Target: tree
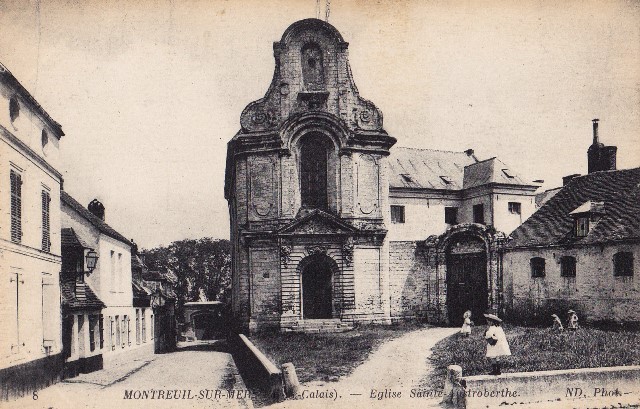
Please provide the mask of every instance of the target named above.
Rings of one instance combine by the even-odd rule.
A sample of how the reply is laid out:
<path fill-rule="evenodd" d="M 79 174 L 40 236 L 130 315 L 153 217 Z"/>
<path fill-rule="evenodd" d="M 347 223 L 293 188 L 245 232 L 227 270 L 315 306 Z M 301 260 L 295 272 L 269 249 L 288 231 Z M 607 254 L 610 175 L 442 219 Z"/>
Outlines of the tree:
<path fill-rule="evenodd" d="M 142 251 L 147 266 L 150 270 L 169 271 L 173 272 L 178 279 L 174 289 L 177 297 L 177 313 L 182 315 L 182 309 L 185 302 L 194 301 L 220 301 L 228 305 L 230 301 L 231 287 L 231 249 L 229 240 L 220 239 L 203 238 L 198 240 L 188 239 L 173 242 L 168 247 L 159 247 Z"/>

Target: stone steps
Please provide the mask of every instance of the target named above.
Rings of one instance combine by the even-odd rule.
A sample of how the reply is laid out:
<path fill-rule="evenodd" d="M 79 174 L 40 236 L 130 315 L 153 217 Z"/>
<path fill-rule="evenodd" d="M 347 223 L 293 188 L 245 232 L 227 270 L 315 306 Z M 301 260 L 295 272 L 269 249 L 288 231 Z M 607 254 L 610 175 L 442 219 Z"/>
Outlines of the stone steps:
<path fill-rule="evenodd" d="M 283 328 L 283 332 L 315 333 L 340 332 L 344 332 L 352 330 L 353 326 L 338 319 L 315 319 L 311 320 L 305 320 L 292 323 L 288 328 Z"/>

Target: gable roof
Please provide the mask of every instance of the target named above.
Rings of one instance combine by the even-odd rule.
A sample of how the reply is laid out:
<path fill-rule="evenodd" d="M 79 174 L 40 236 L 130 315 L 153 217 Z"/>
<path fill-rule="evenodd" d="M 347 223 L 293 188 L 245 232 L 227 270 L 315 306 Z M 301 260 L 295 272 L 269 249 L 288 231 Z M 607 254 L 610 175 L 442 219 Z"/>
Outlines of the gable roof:
<path fill-rule="evenodd" d="M 533 247 L 561 245 L 605 243 L 615 241 L 640 239 L 640 168 L 634 169 L 596 172 L 573 179 L 552 197 L 535 213 L 511 234 L 513 240 L 509 242 L 508 247 Z M 604 202 L 604 213 L 599 221 L 592 226 L 586 237 L 577 237 L 573 234 L 575 217 L 571 213 L 589 201 L 594 202 Z"/>
<path fill-rule="evenodd" d="M 317 209 L 308 210 L 306 209 L 301 209 L 295 219 L 290 223 L 277 230 L 279 234 L 297 233 L 318 234 L 332 234 L 349 233 L 358 232 L 357 228 L 345 222 L 339 218 L 327 212 Z"/>
<path fill-rule="evenodd" d="M 466 189 L 489 184 L 525 185 L 532 185 L 529 183 L 525 182 L 523 178 L 518 175 L 512 170 L 502 161 L 494 157 L 489 159 L 468 165 L 464 168 L 463 187 Z"/>
<path fill-rule="evenodd" d="M 112 228 L 102 220 L 93 214 L 65 191 L 61 191 L 61 201 L 70 207 L 78 213 L 85 219 L 88 221 L 97 229 L 102 233 L 114 239 L 131 246 L 131 242 L 122 235 Z"/>
<path fill-rule="evenodd" d="M 464 167 L 476 163 L 475 157 L 464 152 L 441 151 L 437 150 L 400 147 L 393 147 L 388 162 L 390 167 L 389 182 L 391 188 L 417 188 L 459 190 L 463 188 Z M 449 183 L 440 176 L 450 181 Z"/>
<path fill-rule="evenodd" d="M 538 186 L 526 181 L 512 170 L 503 162 L 495 157 L 480 161 L 470 152 L 437 151 L 439 150 L 394 147 L 389 158 L 390 169 L 389 182 L 391 188 L 407 188 L 449 190 L 455 191 L 490 184 L 495 184 L 525 186 Z"/>

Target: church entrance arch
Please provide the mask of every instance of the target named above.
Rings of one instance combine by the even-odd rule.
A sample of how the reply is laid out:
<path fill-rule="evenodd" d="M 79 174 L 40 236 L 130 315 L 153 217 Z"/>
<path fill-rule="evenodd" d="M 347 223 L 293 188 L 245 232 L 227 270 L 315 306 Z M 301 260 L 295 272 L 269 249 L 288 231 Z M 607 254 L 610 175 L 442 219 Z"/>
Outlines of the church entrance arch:
<path fill-rule="evenodd" d="M 469 309 L 472 313 L 472 320 L 477 323 L 485 322 L 483 315 L 488 309 L 487 257 L 486 243 L 479 237 L 468 235 L 460 235 L 452 239 L 446 251 L 446 267 L 447 275 L 446 279 L 447 291 L 447 311 L 450 325 L 461 325 L 463 321 L 463 313 Z"/>
<path fill-rule="evenodd" d="M 301 290 L 303 319 L 319 319 L 332 318 L 333 314 L 333 308 L 332 295 L 334 271 L 337 267 L 335 261 L 325 254 L 315 254 L 307 257 L 300 262 L 300 267 L 302 286 Z"/>

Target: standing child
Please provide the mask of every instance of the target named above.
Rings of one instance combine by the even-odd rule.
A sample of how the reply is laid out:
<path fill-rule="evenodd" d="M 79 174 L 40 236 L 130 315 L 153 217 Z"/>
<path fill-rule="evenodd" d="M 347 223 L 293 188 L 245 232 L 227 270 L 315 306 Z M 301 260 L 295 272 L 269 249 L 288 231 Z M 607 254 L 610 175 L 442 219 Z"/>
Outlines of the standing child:
<path fill-rule="evenodd" d="M 552 328 L 554 332 L 560 332 L 564 330 L 564 328 L 560 319 L 557 314 L 552 314 L 553 322 Z"/>
<path fill-rule="evenodd" d="M 501 326 L 502 320 L 494 314 L 483 314 L 487 318 L 488 328 L 485 334 L 485 338 L 487 342 L 487 349 L 486 356 L 491 360 L 492 368 L 491 375 L 501 375 L 499 357 L 504 356 L 510 356 L 511 352 L 504 332 Z"/>
<path fill-rule="evenodd" d="M 471 327 L 472 323 L 471 318 L 472 314 L 470 310 L 467 310 L 463 315 L 463 320 L 464 318 L 463 324 L 461 328 L 460 333 L 464 336 L 468 337 L 471 333 Z"/>
<path fill-rule="evenodd" d="M 575 311 L 573 310 L 569 310 L 568 313 L 567 325 L 567 329 L 571 331 L 574 331 L 578 329 L 578 317 Z"/>

